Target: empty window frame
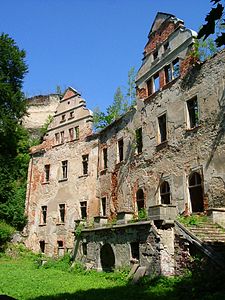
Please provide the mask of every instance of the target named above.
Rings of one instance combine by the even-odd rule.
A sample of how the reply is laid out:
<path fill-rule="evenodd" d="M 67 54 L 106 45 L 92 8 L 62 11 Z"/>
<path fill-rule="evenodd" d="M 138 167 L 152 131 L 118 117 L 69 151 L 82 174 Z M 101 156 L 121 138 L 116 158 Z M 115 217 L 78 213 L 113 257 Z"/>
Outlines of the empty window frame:
<path fill-rule="evenodd" d="M 157 50 L 153 52 L 153 58 L 155 61 L 158 57 L 158 51 Z"/>
<path fill-rule="evenodd" d="M 47 220 L 47 206 L 41 206 L 41 224 L 46 224 Z"/>
<path fill-rule="evenodd" d="M 179 58 L 175 59 L 172 63 L 173 77 L 172 75 L 173 79 L 174 79 L 180 76 L 180 65 Z"/>
<path fill-rule="evenodd" d="M 81 219 L 86 219 L 87 217 L 87 201 L 84 201 L 80 202 L 80 207 L 81 215 Z"/>
<path fill-rule="evenodd" d="M 60 142 L 63 143 L 64 143 L 64 131 L 61 131 L 60 134 Z"/>
<path fill-rule="evenodd" d="M 187 127 L 191 129 L 192 128 L 197 127 L 199 124 L 199 113 L 197 97 L 195 97 L 192 99 L 187 101 Z"/>
<path fill-rule="evenodd" d="M 168 182 L 167 181 L 163 181 L 160 186 L 160 192 L 161 204 L 169 204 L 171 203 L 171 199 L 170 186 Z"/>
<path fill-rule="evenodd" d="M 56 144 L 59 144 L 60 142 L 60 134 L 59 133 L 55 133 L 55 138 Z"/>
<path fill-rule="evenodd" d="M 169 42 L 165 42 L 164 46 L 163 44 L 164 52 L 166 52 L 169 48 Z"/>
<path fill-rule="evenodd" d="M 166 113 L 164 114 L 159 117 L 158 116 L 158 121 L 159 137 L 159 143 L 161 143 L 167 140 L 167 120 Z"/>
<path fill-rule="evenodd" d="M 153 86 L 153 78 L 150 78 L 146 83 L 147 85 L 147 89 L 148 95 L 149 97 L 152 93 L 153 94 L 154 91 Z"/>
<path fill-rule="evenodd" d="M 173 78 L 172 72 L 171 65 L 166 65 L 164 71 L 165 69 L 165 81 L 166 83 L 170 82 Z"/>
<path fill-rule="evenodd" d="M 66 115 L 64 113 L 61 117 L 61 122 L 65 122 L 66 120 Z"/>
<path fill-rule="evenodd" d="M 137 152 L 138 154 L 142 153 L 143 146 L 142 133 L 142 129 L 141 127 L 137 129 L 136 132 L 136 142 Z"/>
<path fill-rule="evenodd" d="M 76 126 L 74 129 L 75 135 L 75 139 L 78 140 L 79 138 L 79 133 L 80 135 L 79 130 L 79 126 Z"/>
<path fill-rule="evenodd" d="M 89 155 L 88 154 L 86 155 L 82 155 L 82 159 L 83 169 L 83 175 L 88 175 L 88 163 Z"/>
<path fill-rule="evenodd" d="M 50 164 L 46 164 L 44 167 L 45 175 L 45 179 L 44 177 L 45 182 L 49 182 L 50 178 Z"/>
<path fill-rule="evenodd" d="M 131 255 L 132 259 L 137 259 L 138 261 L 140 257 L 139 250 L 139 243 L 137 242 L 131 242 L 130 245 L 131 251 Z"/>
<path fill-rule="evenodd" d="M 156 73 L 153 77 L 154 87 L 154 91 L 152 92 L 156 92 L 159 91 L 160 87 L 160 82 L 159 73 Z"/>
<path fill-rule="evenodd" d="M 103 169 L 107 169 L 108 157 L 107 148 L 103 148 L 102 152 L 103 158 Z"/>
<path fill-rule="evenodd" d="M 58 256 L 60 257 L 64 255 L 64 244 L 62 240 L 58 240 L 57 242 L 58 248 Z"/>
<path fill-rule="evenodd" d="M 118 161 L 121 162 L 123 161 L 124 157 L 123 153 L 124 151 L 124 144 L 123 139 L 120 139 L 118 142 Z"/>
<path fill-rule="evenodd" d="M 74 117 L 74 111 L 71 111 L 69 114 L 69 119 L 75 118 Z"/>
<path fill-rule="evenodd" d="M 69 135 L 70 141 L 73 141 L 74 139 L 74 128 L 69 128 Z"/>
<path fill-rule="evenodd" d="M 85 257 L 87 254 L 87 242 L 82 242 L 82 252 Z"/>
<path fill-rule="evenodd" d="M 67 179 L 68 173 L 68 161 L 66 160 L 64 161 L 62 161 L 62 179 Z"/>
<path fill-rule="evenodd" d="M 38 242 L 40 243 L 39 244 L 41 253 L 45 253 L 45 242 L 46 241 L 42 240 Z"/>
<path fill-rule="evenodd" d="M 65 204 L 59 204 L 59 221 L 60 223 L 64 223 L 65 221 Z"/>
<path fill-rule="evenodd" d="M 102 197 L 104 198 L 101 198 L 101 216 L 106 216 L 106 210 L 107 206 L 106 197 Z"/>
<path fill-rule="evenodd" d="M 145 208 L 144 199 L 144 193 L 142 189 L 139 189 L 136 194 L 136 200 L 137 204 L 138 212 L 143 209 Z"/>

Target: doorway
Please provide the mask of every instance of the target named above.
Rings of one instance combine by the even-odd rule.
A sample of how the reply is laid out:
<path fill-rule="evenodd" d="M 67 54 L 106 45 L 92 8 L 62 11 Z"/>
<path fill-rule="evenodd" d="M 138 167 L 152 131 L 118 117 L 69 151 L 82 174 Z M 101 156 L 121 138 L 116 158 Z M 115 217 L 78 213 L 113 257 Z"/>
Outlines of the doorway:
<path fill-rule="evenodd" d="M 189 176 L 189 192 L 192 209 L 192 211 L 193 213 L 198 212 L 203 212 L 204 210 L 203 192 L 202 183 L 202 179 L 199 173 L 195 172 Z"/>

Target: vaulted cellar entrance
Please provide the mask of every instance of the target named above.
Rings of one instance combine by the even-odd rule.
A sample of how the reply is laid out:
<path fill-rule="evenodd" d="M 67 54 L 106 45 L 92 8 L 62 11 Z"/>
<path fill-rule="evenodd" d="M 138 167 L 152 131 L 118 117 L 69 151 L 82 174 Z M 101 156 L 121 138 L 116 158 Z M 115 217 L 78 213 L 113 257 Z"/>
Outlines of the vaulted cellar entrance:
<path fill-rule="evenodd" d="M 115 256 L 112 248 L 110 244 L 107 243 L 102 246 L 100 252 L 100 258 L 101 262 L 102 270 L 108 272 L 113 271 L 113 270 L 115 267 Z"/>
<path fill-rule="evenodd" d="M 189 176 L 189 189 L 190 199 L 192 207 L 192 212 L 203 212 L 204 208 L 203 196 L 202 179 L 199 173 L 195 172 Z"/>

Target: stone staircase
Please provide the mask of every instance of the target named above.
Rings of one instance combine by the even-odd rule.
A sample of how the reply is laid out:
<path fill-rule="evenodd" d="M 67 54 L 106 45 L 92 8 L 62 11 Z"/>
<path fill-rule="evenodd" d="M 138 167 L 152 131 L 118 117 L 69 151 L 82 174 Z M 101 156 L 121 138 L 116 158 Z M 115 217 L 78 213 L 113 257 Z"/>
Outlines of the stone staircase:
<path fill-rule="evenodd" d="M 216 244 L 220 244 L 225 246 L 225 229 L 224 229 L 221 227 L 219 225 L 208 222 L 200 222 L 196 225 L 189 225 L 188 228 L 189 231 L 205 244 L 209 244 L 212 245 Z"/>

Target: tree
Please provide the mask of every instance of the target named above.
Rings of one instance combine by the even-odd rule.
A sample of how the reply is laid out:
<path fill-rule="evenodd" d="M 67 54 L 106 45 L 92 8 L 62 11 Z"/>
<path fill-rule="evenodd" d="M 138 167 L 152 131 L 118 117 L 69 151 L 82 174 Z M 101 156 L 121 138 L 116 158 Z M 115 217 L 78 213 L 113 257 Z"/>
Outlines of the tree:
<path fill-rule="evenodd" d="M 118 87 L 114 95 L 114 99 L 112 104 L 107 107 L 106 112 L 107 113 L 101 112 L 99 108 L 95 108 L 93 116 L 94 129 L 96 130 L 105 128 L 106 126 L 110 124 L 117 119 L 122 115 L 128 111 L 133 105 L 135 105 L 136 98 L 135 83 L 135 68 L 133 67 L 129 70 L 128 75 L 128 82 L 126 94 L 124 95 L 122 91 L 121 87 Z"/>
<path fill-rule="evenodd" d="M 25 51 L 19 49 L 14 40 L 6 34 L 1 34 L 0 37 L 0 218 L 20 229 L 25 225 L 24 210 L 27 170 L 29 159 L 28 151 L 30 142 L 28 132 L 20 126 L 20 121 L 26 112 L 26 103 L 24 95 L 22 91 L 22 86 L 24 77 L 27 72 L 27 66 L 25 62 Z"/>
<path fill-rule="evenodd" d="M 205 18 L 206 24 L 204 24 L 198 33 L 198 39 L 202 38 L 205 40 L 209 35 L 217 33 L 216 34 L 216 36 L 215 41 L 218 47 L 224 46 L 225 44 L 225 24 L 224 7 L 224 2 L 223 5 L 220 3 L 225 1 L 222 0 L 212 0 L 209 2 L 213 3 L 213 6 L 217 5 L 216 7 L 212 7 L 212 8 L 209 13 Z"/>

